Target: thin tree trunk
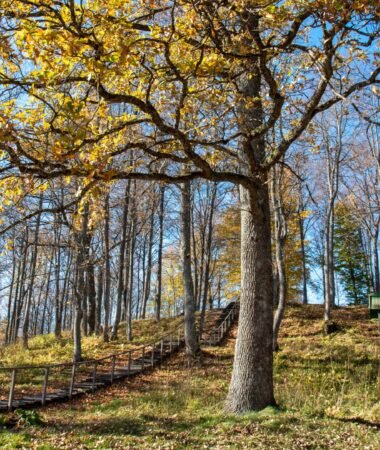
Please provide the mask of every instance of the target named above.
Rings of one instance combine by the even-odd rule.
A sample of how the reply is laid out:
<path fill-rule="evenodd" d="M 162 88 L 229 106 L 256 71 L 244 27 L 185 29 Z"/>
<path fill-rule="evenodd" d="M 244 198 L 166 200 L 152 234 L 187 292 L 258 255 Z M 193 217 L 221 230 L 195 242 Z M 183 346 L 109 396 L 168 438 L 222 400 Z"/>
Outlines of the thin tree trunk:
<path fill-rule="evenodd" d="M 379 261 L 378 240 L 378 232 L 377 232 L 374 237 L 373 242 L 373 247 L 374 267 L 374 280 L 375 292 L 379 294 L 380 294 L 380 266 Z"/>
<path fill-rule="evenodd" d="M 46 290 L 44 297 L 43 311 L 41 320 L 40 329 L 40 334 L 44 334 L 45 328 L 45 324 L 47 309 L 48 302 L 50 291 L 50 285 L 51 277 L 53 270 L 53 262 L 51 259 L 49 266 L 47 281 Z"/>
<path fill-rule="evenodd" d="M 278 350 L 278 336 L 286 305 L 287 287 L 285 257 L 285 245 L 287 233 L 286 222 L 284 212 L 281 190 L 281 186 L 282 172 L 274 166 L 272 171 L 271 184 L 271 192 L 273 208 L 274 224 L 274 237 L 276 264 L 278 280 L 278 295 L 277 308 L 274 316 L 273 329 L 273 350 Z"/>
<path fill-rule="evenodd" d="M 194 206 L 194 200 L 192 197 L 192 202 L 193 204 L 191 210 L 191 224 L 192 246 L 192 252 L 194 271 L 194 295 L 196 303 L 198 302 L 199 292 L 199 280 L 198 282 L 199 274 L 198 259 L 197 242 L 195 232 L 195 224 L 194 213 L 195 215 Z"/>
<path fill-rule="evenodd" d="M 114 322 L 111 339 L 116 340 L 118 336 L 118 329 L 120 322 L 121 318 L 122 302 L 124 286 L 125 255 L 126 247 L 127 234 L 128 216 L 129 207 L 130 189 L 130 180 L 128 180 L 126 185 L 124 197 L 123 213 L 122 222 L 122 232 L 120 248 L 119 259 L 118 287 L 117 292 L 117 297 L 115 317 Z"/>
<path fill-rule="evenodd" d="M 83 244 L 84 269 L 83 267 L 84 284 L 82 296 L 82 331 L 84 336 L 87 336 L 89 332 L 88 314 L 88 310 L 89 294 L 88 289 L 89 285 L 88 280 L 88 266 L 90 259 L 90 250 L 91 236 L 87 227 L 86 233 L 83 237 Z M 89 217 L 89 207 L 88 202 L 85 206 L 84 213 Z M 88 225 L 88 217 L 86 220 Z"/>
<path fill-rule="evenodd" d="M 331 308 L 335 303 L 335 290 L 334 267 L 334 248 L 333 244 L 334 234 L 334 214 L 332 209 L 333 207 L 331 204 L 331 209 L 328 214 L 328 217 L 326 225 L 325 244 L 325 268 L 324 266 L 325 274 L 325 297 L 324 301 L 325 303 L 325 321 L 329 321 L 331 318 Z"/>
<path fill-rule="evenodd" d="M 59 316 L 61 323 L 60 328 L 65 330 L 66 322 L 67 304 L 66 300 L 65 302 L 68 289 L 68 285 L 69 285 L 72 268 L 71 263 L 72 259 L 72 255 L 70 251 L 67 256 L 66 267 L 63 285 L 63 288 L 62 288 L 60 301 L 58 306 L 59 308 Z M 65 317 L 63 318 L 64 313 L 65 311 Z"/>
<path fill-rule="evenodd" d="M 4 344 L 6 345 L 9 344 L 10 339 L 11 323 L 11 313 L 12 299 L 14 287 L 16 271 L 17 262 L 15 248 L 14 249 L 15 243 L 15 239 L 13 239 L 13 243 L 12 264 L 12 272 L 11 281 L 8 299 L 7 314 L 7 323 L 6 327 Z"/>
<path fill-rule="evenodd" d="M 38 248 L 39 233 L 41 220 L 41 211 L 37 216 L 36 222 L 36 226 L 34 236 L 34 246 L 31 259 L 31 272 L 27 300 L 25 310 L 23 329 L 23 348 L 28 349 L 28 341 L 30 318 L 31 305 L 34 291 L 34 284 L 37 264 Z M 43 205 L 43 192 L 41 192 L 39 200 L 38 209 L 41 210 Z"/>
<path fill-rule="evenodd" d="M 200 336 L 202 336 L 203 328 L 204 330 L 205 315 L 209 291 L 210 274 L 211 254 L 212 244 L 213 222 L 217 189 L 216 183 L 212 185 L 211 198 L 209 208 L 208 220 L 207 225 L 207 235 L 206 242 L 207 244 L 205 252 L 205 265 L 204 282 L 202 303 L 201 312 L 199 331 Z"/>
<path fill-rule="evenodd" d="M 109 225 L 110 218 L 109 215 L 109 194 L 107 194 L 105 200 L 105 226 L 104 230 L 105 260 L 105 279 L 104 302 L 104 321 L 103 338 L 104 342 L 109 342 L 109 336 L 108 332 L 110 315 L 110 302 L 111 280 L 110 258 Z"/>
<path fill-rule="evenodd" d="M 61 262 L 61 253 L 60 246 L 61 227 L 59 227 L 58 233 L 55 233 L 55 241 L 56 245 L 55 254 L 56 259 L 55 268 L 55 285 L 56 283 L 55 292 L 55 337 L 59 340 L 62 336 L 62 321 L 60 303 L 61 303 L 60 298 L 60 284 Z"/>
<path fill-rule="evenodd" d="M 136 222 L 135 213 L 133 210 L 133 214 L 131 226 L 131 232 L 129 250 L 129 285 L 128 290 L 127 313 L 127 337 L 128 341 L 132 341 L 133 337 L 132 323 L 133 315 L 133 304 L 134 272 L 134 266 L 133 262 L 134 262 L 135 247 L 136 237 Z"/>
<path fill-rule="evenodd" d="M 199 354 L 200 350 L 195 321 L 195 316 L 196 306 L 195 301 L 191 267 L 191 214 L 190 209 L 191 205 L 190 196 L 190 183 L 188 182 L 183 184 L 181 191 L 181 201 L 182 205 L 181 212 L 182 236 L 182 256 L 183 272 L 184 298 L 185 310 L 184 319 L 186 352 L 189 358 L 196 358 Z"/>
<path fill-rule="evenodd" d="M 302 302 L 304 305 L 308 304 L 308 291 L 307 287 L 308 275 L 306 261 L 305 235 L 304 219 L 301 216 L 301 212 L 299 209 L 298 214 L 298 222 L 300 238 L 301 247 L 302 267 Z"/>
<path fill-rule="evenodd" d="M 82 217 L 82 224 L 80 233 L 75 233 L 76 243 L 76 250 L 77 254 L 76 259 L 76 271 L 77 273 L 75 283 L 75 305 L 73 328 L 73 338 L 74 344 L 73 361 L 78 362 L 82 360 L 81 338 L 81 324 L 83 316 L 83 300 L 85 289 L 85 267 L 86 263 L 85 258 L 85 245 L 88 228 L 88 214 L 86 210 Z"/>
<path fill-rule="evenodd" d="M 99 335 L 101 334 L 101 318 L 103 299 L 104 277 L 104 269 L 103 265 L 104 265 L 103 261 L 101 261 L 98 269 L 97 288 L 97 292 L 96 313 L 96 334 Z"/>
<path fill-rule="evenodd" d="M 146 274 L 144 290 L 143 306 L 141 315 L 144 320 L 146 316 L 146 310 L 150 295 L 151 287 L 152 260 L 153 241 L 154 225 L 154 207 L 151 214 L 148 243 L 148 252 L 147 261 Z"/>
<path fill-rule="evenodd" d="M 90 335 L 95 334 L 96 324 L 96 298 L 95 275 L 94 261 L 89 260 L 87 266 L 87 283 L 88 305 L 88 331 Z"/>
<path fill-rule="evenodd" d="M 155 306 L 156 320 L 159 321 L 161 314 L 161 308 L 162 286 L 162 264 L 163 244 L 164 222 L 163 224 L 164 214 L 165 188 L 166 187 L 162 185 L 160 188 L 159 215 L 158 213 L 159 221 L 159 229 L 158 252 L 157 280 L 157 292 L 155 300 L 156 305 Z"/>

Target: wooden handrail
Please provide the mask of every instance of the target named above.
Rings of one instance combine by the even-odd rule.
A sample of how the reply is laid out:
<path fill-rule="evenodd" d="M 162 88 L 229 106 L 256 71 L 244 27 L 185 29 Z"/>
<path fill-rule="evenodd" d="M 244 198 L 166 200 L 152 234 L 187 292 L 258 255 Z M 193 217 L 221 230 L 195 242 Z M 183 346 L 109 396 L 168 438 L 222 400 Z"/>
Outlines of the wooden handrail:
<path fill-rule="evenodd" d="M 98 385 L 96 380 L 99 380 L 98 371 L 98 366 L 109 359 L 111 372 L 106 372 L 112 385 L 114 381 L 115 377 L 116 362 L 117 358 L 128 354 L 127 364 L 126 368 L 124 358 L 124 370 L 127 369 L 127 376 L 134 375 L 135 371 L 132 367 L 132 362 L 137 362 L 140 367 L 139 373 L 156 364 L 155 354 L 157 350 L 159 354 L 157 361 L 162 361 L 164 357 L 164 345 L 166 341 L 169 346 L 169 354 L 175 349 L 180 348 L 184 339 L 183 320 L 179 325 L 153 342 L 141 345 L 137 347 L 95 359 L 73 362 L 60 363 L 41 365 L 31 365 L 8 367 L 0 367 L 0 371 L 11 372 L 11 376 L 7 404 L 9 411 L 15 407 L 15 390 L 17 374 L 23 370 L 43 370 L 42 389 L 40 396 L 37 396 L 39 403 L 44 405 L 49 397 L 47 393 L 49 378 L 52 369 L 57 368 L 71 368 L 71 374 L 66 391 L 69 399 L 77 393 L 77 389 L 80 384 L 80 378 L 78 386 L 78 369 L 82 366 L 92 366 L 92 373 L 89 374 L 89 378 L 85 382 L 91 391 L 95 391 Z M 217 327 L 213 327 L 210 333 L 210 344 L 219 343 L 228 330 L 235 317 L 238 306 L 236 302 L 223 320 Z M 146 362 L 145 357 L 150 357 L 150 364 Z"/>
<path fill-rule="evenodd" d="M 156 341 L 141 345 L 137 347 L 123 351 L 107 355 L 103 357 L 99 358 L 86 360 L 75 362 L 75 364 L 80 365 L 92 365 L 97 362 L 101 362 L 105 360 L 112 359 L 115 355 L 115 357 L 124 355 L 130 352 L 138 352 L 144 348 L 153 346 L 171 335 L 176 332 L 182 327 L 184 322 L 182 321 L 178 326 L 168 333 L 160 337 L 160 339 Z M 48 369 L 62 367 L 72 367 L 73 362 L 66 362 L 62 363 L 55 363 L 43 365 L 34 365 L 14 366 L 0 367 L 0 371 L 11 371 L 15 369 L 17 370 Z"/>

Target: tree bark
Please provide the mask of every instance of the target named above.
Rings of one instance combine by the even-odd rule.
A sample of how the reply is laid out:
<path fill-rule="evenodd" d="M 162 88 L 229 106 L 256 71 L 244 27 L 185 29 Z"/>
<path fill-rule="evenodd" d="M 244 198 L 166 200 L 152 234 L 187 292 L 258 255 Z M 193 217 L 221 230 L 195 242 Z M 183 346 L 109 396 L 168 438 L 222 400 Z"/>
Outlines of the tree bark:
<path fill-rule="evenodd" d="M 60 284 L 61 262 L 61 251 L 60 247 L 61 229 L 60 225 L 55 233 L 55 241 L 57 246 L 54 252 L 55 260 L 55 327 L 54 331 L 56 339 L 60 339 L 62 337 L 61 332 L 62 319 L 61 315 L 60 296 Z"/>
<path fill-rule="evenodd" d="M 87 283 L 88 305 L 88 331 L 90 335 L 95 334 L 96 324 L 96 298 L 95 277 L 95 273 L 94 262 L 91 260 L 89 260 L 87 266 Z"/>
<path fill-rule="evenodd" d="M 249 190 L 241 186 L 240 190 L 241 206 L 241 258 L 242 274 L 240 308 L 239 323 L 235 351 L 233 370 L 226 406 L 227 411 L 235 413 L 242 413 L 253 410 L 259 410 L 271 405 L 275 405 L 273 390 L 273 358 L 272 347 L 273 343 L 272 288 L 273 284 L 272 273 L 271 240 L 269 200 L 269 195 L 266 180 L 259 186 L 254 186 Z"/>
<path fill-rule="evenodd" d="M 274 230 L 275 257 L 278 281 L 278 296 L 277 307 L 274 318 L 273 327 L 273 350 L 278 350 L 278 336 L 286 305 L 287 287 L 285 257 L 285 245 L 287 233 L 286 221 L 284 211 L 281 189 L 282 169 L 274 166 L 272 171 L 271 184 L 271 192 L 273 208 Z"/>
<path fill-rule="evenodd" d="M 15 281 L 16 269 L 17 262 L 15 244 L 15 238 L 13 238 L 13 242 L 12 265 L 12 271 L 10 287 L 8 298 L 7 315 L 7 321 L 4 342 L 4 344 L 7 345 L 10 343 L 11 327 L 11 312 L 13 293 L 14 285 Z"/>
<path fill-rule="evenodd" d="M 25 310 L 23 329 L 23 348 L 28 349 L 28 341 L 29 329 L 30 317 L 31 305 L 33 297 L 34 289 L 34 284 L 36 271 L 38 252 L 38 247 L 39 233 L 41 221 L 41 213 L 38 213 L 36 221 L 36 226 L 34 236 L 34 246 L 31 259 L 31 272 L 29 284 L 27 300 Z M 43 194 L 42 191 L 40 195 L 38 209 L 41 210 L 43 205 Z"/>
<path fill-rule="evenodd" d="M 374 282 L 375 292 L 380 294 L 380 266 L 379 261 L 378 240 L 378 229 L 373 239 L 373 247 L 374 267 Z"/>
<path fill-rule="evenodd" d="M 104 301 L 104 320 L 103 339 L 105 343 L 109 341 L 108 327 L 109 329 L 110 307 L 111 281 L 110 255 L 110 240 L 109 224 L 110 220 L 109 213 L 109 194 L 107 194 L 105 200 L 105 222 L 104 235 L 105 257 L 105 278 Z"/>
<path fill-rule="evenodd" d="M 132 321 L 133 317 L 133 299 L 134 277 L 134 257 L 135 253 L 136 233 L 136 221 L 135 212 L 133 209 L 133 215 L 131 225 L 131 229 L 129 249 L 129 262 L 128 266 L 129 270 L 129 276 L 128 278 L 129 282 L 128 291 L 127 312 L 126 322 L 127 328 L 127 337 L 128 341 L 132 341 L 133 337 Z"/>
<path fill-rule="evenodd" d="M 122 301 L 124 286 L 125 255 L 127 232 L 128 217 L 130 189 L 130 181 L 128 181 L 126 185 L 124 199 L 123 211 L 122 226 L 122 234 L 120 247 L 119 262 L 119 275 L 118 282 L 117 299 L 115 316 L 111 339 L 116 341 L 118 334 L 118 328 L 120 323 L 121 317 Z"/>
<path fill-rule="evenodd" d="M 241 229 L 241 292 L 239 320 L 232 376 L 226 403 L 226 410 L 236 414 L 262 409 L 275 403 L 273 388 L 273 314 L 272 310 L 273 300 L 273 284 L 271 242 L 270 203 L 268 185 L 268 172 L 260 169 L 260 162 L 266 161 L 266 142 L 262 136 L 254 139 L 250 139 L 251 131 L 262 125 L 264 118 L 263 106 L 260 100 L 262 81 L 258 61 L 252 61 L 250 69 L 237 80 L 242 96 L 255 100 L 250 106 L 243 100 L 238 106 L 242 132 L 246 137 L 242 143 L 240 149 L 242 172 L 251 178 L 250 183 L 240 187 Z M 259 18 L 257 14 L 248 12 L 247 26 L 253 34 L 258 26 Z"/>
<path fill-rule="evenodd" d="M 95 331 L 97 335 L 101 334 L 100 328 L 101 329 L 102 308 L 103 300 L 104 277 L 104 263 L 101 259 L 98 270 L 97 289 L 96 313 L 96 329 Z"/>
<path fill-rule="evenodd" d="M 191 205 L 190 196 L 190 183 L 188 182 L 183 184 L 181 191 L 181 203 L 182 245 L 183 282 L 184 288 L 184 315 L 185 337 L 186 352 L 188 357 L 194 359 L 199 355 L 200 350 L 195 321 L 196 302 L 194 294 L 194 289 L 192 277 L 191 264 L 191 213 L 190 209 Z"/>
<path fill-rule="evenodd" d="M 206 309 L 209 292 L 210 276 L 211 252 L 212 246 L 213 221 L 215 206 L 217 187 L 214 183 L 212 187 L 211 195 L 207 225 L 207 231 L 205 255 L 205 265 L 204 282 L 201 312 L 199 331 L 201 337 L 204 327 Z M 212 304 L 212 300 L 210 303 Z"/>
<path fill-rule="evenodd" d="M 76 276 L 74 292 L 75 292 L 74 298 L 75 300 L 74 310 L 73 333 L 74 348 L 73 357 L 74 362 L 78 362 L 82 359 L 81 336 L 81 324 L 83 316 L 83 298 L 85 291 L 85 267 L 86 263 L 85 258 L 85 245 L 88 228 L 88 221 L 89 217 L 87 211 L 85 210 L 82 217 L 82 223 L 80 233 L 76 232 L 75 234 L 76 246 Z M 86 205 L 85 209 L 88 209 Z"/>
<path fill-rule="evenodd" d="M 146 310 L 150 295 L 151 291 L 151 285 L 152 263 L 153 237 L 154 227 L 154 208 L 152 208 L 150 223 L 148 243 L 148 252 L 147 261 L 146 274 L 144 286 L 143 304 L 142 311 L 141 315 L 144 320 L 146 316 Z"/>
<path fill-rule="evenodd" d="M 163 224 L 164 215 L 165 188 L 163 184 L 160 188 L 160 193 L 159 212 L 158 217 L 159 215 L 159 231 L 158 254 L 157 279 L 157 292 L 155 300 L 156 306 L 155 304 L 156 314 L 156 320 L 159 321 L 161 316 L 161 308 L 162 286 L 162 265 L 163 243 L 164 222 Z"/>
<path fill-rule="evenodd" d="M 302 218 L 300 209 L 298 212 L 298 222 L 300 238 L 301 245 L 302 265 L 302 302 L 304 305 L 308 304 L 308 290 L 307 286 L 308 276 L 306 260 L 305 234 L 305 229 L 303 216 Z"/>

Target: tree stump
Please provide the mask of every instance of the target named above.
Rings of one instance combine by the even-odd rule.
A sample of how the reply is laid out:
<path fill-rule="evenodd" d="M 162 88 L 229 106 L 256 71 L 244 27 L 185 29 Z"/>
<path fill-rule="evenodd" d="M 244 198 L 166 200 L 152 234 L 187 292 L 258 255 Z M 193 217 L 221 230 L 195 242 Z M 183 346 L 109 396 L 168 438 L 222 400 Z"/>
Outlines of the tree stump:
<path fill-rule="evenodd" d="M 338 332 L 340 329 L 339 325 L 335 322 L 330 320 L 331 321 L 326 321 L 324 324 L 324 333 L 327 335 L 331 334 L 335 332 Z"/>

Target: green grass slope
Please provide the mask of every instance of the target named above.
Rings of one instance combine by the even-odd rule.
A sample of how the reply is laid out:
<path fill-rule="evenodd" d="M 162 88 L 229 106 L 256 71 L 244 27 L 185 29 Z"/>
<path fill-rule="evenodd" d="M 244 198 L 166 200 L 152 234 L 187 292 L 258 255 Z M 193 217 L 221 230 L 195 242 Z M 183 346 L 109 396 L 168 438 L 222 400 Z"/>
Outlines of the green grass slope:
<path fill-rule="evenodd" d="M 165 334 L 173 330 L 183 321 L 183 317 L 178 317 L 174 318 L 165 318 L 158 322 L 153 319 L 137 320 L 133 321 L 133 338 L 132 342 L 127 341 L 125 324 L 121 324 L 119 328 L 119 340 L 104 343 L 102 336 L 87 336 L 82 338 L 82 351 L 84 359 L 93 359 L 134 348 L 143 344 L 152 342 L 158 339 Z M 57 340 L 53 334 L 40 335 L 30 339 L 28 350 L 23 349 L 21 343 L 0 348 L 0 366 L 5 367 L 20 365 L 39 365 L 68 362 L 72 361 L 73 349 L 73 342 L 70 332 L 64 332 L 62 339 Z"/>
<path fill-rule="evenodd" d="M 205 348 L 202 367 L 188 368 L 181 353 L 159 370 L 63 405 L 55 405 L 39 410 L 40 424 L 35 417 L 22 412 L 3 417 L 3 429 L 0 435 L 0 448 L 53 449 L 299 449 L 363 449 L 376 450 L 380 448 L 379 328 L 377 322 L 368 320 L 366 311 L 361 308 L 336 310 L 333 314 L 341 328 L 340 332 L 327 336 L 321 334 L 323 309 L 317 306 L 291 306 L 287 312 L 280 340 L 281 349 L 275 356 L 276 397 L 281 407 L 235 417 L 223 413 L 223 403 L 227 392 L 232 366 L 236 329 L 224 345 L 216 348 Z"/>

